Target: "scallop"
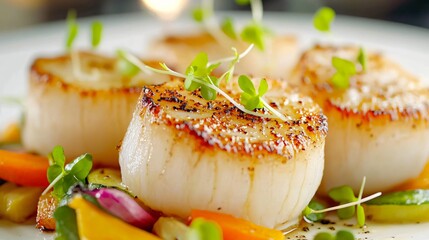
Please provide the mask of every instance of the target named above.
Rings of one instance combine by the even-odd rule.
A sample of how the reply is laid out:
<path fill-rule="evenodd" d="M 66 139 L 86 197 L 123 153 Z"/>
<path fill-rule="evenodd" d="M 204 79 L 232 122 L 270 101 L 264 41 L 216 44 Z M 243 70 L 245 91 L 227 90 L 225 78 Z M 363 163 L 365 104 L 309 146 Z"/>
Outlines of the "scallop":
<path fill-rule="evenodd" d="M 336 47 L 318 45 L 303 54 L 290 79 L 292 83 L 299 85 L 304 92 L 309 95 L 321 106 L 328 119 L 330 129 L 327 137 L 325 149 L 325 170 L 320 192 L 325 193 L 331 188 L 341 185 L 350 185 L 356 192 L 360 187 L 363 176 L 367 177 L 366 193 L 373 193 L 379 191 L 387 191 L 411 178 L 417 177 L 422 170 L 429 156 L 429 90 L 423 86 L 417 78 L 383 55 L 371 52 L 367 53 L 367 69 L 363 70 L 357 59 L 359 48 L 354 46 L 344 46 Z M 350 86 L 345 89 L 335 89 L 331 83 L 331 78 L 336 72 L 330 60 L 335 56 L 355 62 L 358 73 L 350 78 Z"/>
<path fill-rule="evenodd" d="M 23 132 L 23 142 L 26 149 L 45 155 L 49 153 L 57 144 L 64 147 L 67 158 L 71 160 L 85 152 L 91 153 L 94 158 L 94 164 L 100 166 L 118 166 L 118 155 L 117 146 L 125 133 L 143 85 L 152 83 L 144 80 L 152 78 L 141 74 L 131 78 L 122 76 L 117 68 L 117 59 L 109 57 L 86 52 L 79 52 L 76 59 L 72 61 L 70 55 L 46 58 L 39 58 L 35 60 L 31 67 L 28 96 L 26 101 L 25 116 L 25 122 Z M 164 77 L 157 76 L 158 81 L 166 81 Z"/>
<path fill-rule="evenodd" d="M 140 98 L 120 150 L 120 163 L 123 183 L 149 207 L 165 214 L 186 218 L 190 215 L 191 209 L 201 209 L 230 214 L 264 226 L 282 229 L 297 223 L 302 211 L 312 198 L 321 181 L 324 162 L 324 144 L 327 131 L 327 121 L 321 110 L 310 98 L 302 96 L 279 81 L 270 80 L 269 84 L 274 91 L 269 92 L 264 99 L 290 119 L 286 122 L 272 118 L 263 118 L 243 113 L 223 97 L 218 95 L 216 100 L 210 101 L 203 99 L 198 91 L 190 92 L 183 89 L 183 80 L 176 79 L 161 85 L 145 87 Z M 235 84 L 230 84 L 226 93 L 238 101 L 240 95 Z M 265 110 L 258 110 L 261 114 Z"/>

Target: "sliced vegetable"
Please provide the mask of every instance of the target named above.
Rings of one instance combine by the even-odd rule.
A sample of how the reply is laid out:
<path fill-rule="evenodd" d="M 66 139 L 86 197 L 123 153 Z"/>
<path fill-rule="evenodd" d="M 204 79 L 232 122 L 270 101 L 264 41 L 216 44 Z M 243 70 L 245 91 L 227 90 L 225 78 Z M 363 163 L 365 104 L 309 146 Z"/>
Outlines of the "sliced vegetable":
<path fill-rule="evenodd" d="M 153 232 L 164 240 L 187 240 L 187 236 L 190 229 L 185 224 L 178 220 L 172 217 L 160 217 L 153 227 Z"/>
<path fill-rule="evenodd" d="M 77 223 L 79 235 L 81 239 L 88 239 L 121 240 L 134 239 L 157 240 L 161 239 L 152 234 L 137 228 L 124 222 L 121 220 L 107 213 L 85 200 L 80 196 L 75 196 L 68 205 L 76 211 Z"/>
<path fill-rule="evenodd" d="M 75 210 L 71 208 L 68 206 L 60 206 L 62 207 L 58 207 L 55 211 L 54 216 L 56 220 L 56 240 L 80 240 L 77 227 L 76 213 Z"/>
<path fill-rule="evenodd" d="M 214 221 L 221 227 L 223 234 L 223 240 L 258 240 L 267 239 L 278 240 L 276 239 L 283 240 L 284 238 L 282 232 L 277 230 L 271 229 L 257 225 L 245 220 L 237 218 L 231 215 L 225 214 L 202 210 L 192 210 L 191 215 L 191 219 L 202 218 L 208 220 Z"/>
<path fill-rule="evenodd" d="M 38 187 L 25 187 L 17 186 L 16 184 L 8 182 L 0 186 L 0 216 L 15 222 L 23 222 L 30 217 L 35 215 L 36 213 L 38 199 L 43 189 Z"/>
<path fill-rule="evenodd" d="M 398 192 L 387 194 L 376 199 L 370 201 L 365 204 L 364 207 L 368 218 L 374 221 L 385 222 L 416 222 L 429 221 L 429 190 L 410 190 L 408 191 Z"/>
<path fill-rule="evenodd" d="M 87 193 L 95 197 L 100 205 L 102 207 L 112 214 L 120 218 L 126 222 L 140 228 L 151 229 L 154 224 L 158 218 L 157 214 L 144 209 L 131 197 L 127 194 L 120 190 L 109 188 L 102 188 L 87 192 Z"/>
<path fill-rule="evenodd" d="M 49 166 L 48 158 L 30 154 L 10 152 L 8 151 L 0 150 L 0 179 L 1 179 L 21 185 L 26 186 L 45 187 L 49 185 L 49 184 L 46 178 L 46 172 Z"/>
<path fill-rule="evenodd" d="M 58 205 L 58 201 L 57 198 L 52 195 L 50 191 L 47 193 L 40 196 L 37 208 L 36 225 L 37 228 L 45 230 L 55 230 L 56 226 L 54 216 L 55 209 L 56 209 Z"/>
<path fill-rule="evenodd" d="M 121 179 L 121 175 L 120 171 L 116 169 L 106 168 L 100 168 L 102 169 L 97 169 L 93 171 L 89 174 L 87 179 L 90 187 L 94 187 L 94 188 L 102 186 L 107 187 L 111 187 L 125 190 L 125 187 L 121 184 L 122 180 Z"/>

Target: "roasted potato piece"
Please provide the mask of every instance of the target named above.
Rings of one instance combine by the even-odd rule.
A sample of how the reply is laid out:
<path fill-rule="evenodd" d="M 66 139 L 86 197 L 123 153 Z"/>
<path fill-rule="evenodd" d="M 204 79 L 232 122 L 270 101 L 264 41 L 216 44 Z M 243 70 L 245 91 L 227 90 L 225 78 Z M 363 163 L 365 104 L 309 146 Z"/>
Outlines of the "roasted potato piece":
<path fill-rule="evenodd" d="M 56 225 L 55 224 L 55 219 L 53 218 L 53 214 L 58 204 L 58 203 L 57 199 L 53 196 L 52 196 L 51 192 L 49 192 L 45 194 L 40 196 L 37 208 L 36 227 L 43 230 L 55 230 Z"/>

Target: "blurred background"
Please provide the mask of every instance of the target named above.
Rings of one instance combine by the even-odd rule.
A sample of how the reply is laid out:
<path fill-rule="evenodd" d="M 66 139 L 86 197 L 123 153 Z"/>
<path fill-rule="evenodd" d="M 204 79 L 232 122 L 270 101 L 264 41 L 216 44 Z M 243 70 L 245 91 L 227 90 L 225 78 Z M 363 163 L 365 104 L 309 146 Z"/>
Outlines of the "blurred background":
<path fill-rule="evenodd" d="M 5 32 L 27 27 L 46 22 L 64 19 L 68 9 L 73 8 L 77 10 L 79 17 L 134 12 L 142 12 L 142 14 L 148 14 L 145 3 L 151 2 L 155 5 L 162 1 L 168 1 L 180 5 L 187 5 L 187 11 L 185 10 L 183 14 L 185 14 L 200 1 L 194 0 L 0 0 L 0 32 Z M 386 20 L 389 21 L 398 22 L 425 28 L 429 28 L 429 0 L 263 0 L 264 10 L 271 11 L 313 13 L 321 6 L 325 5 L 334 8 L 339 14 Z M 240 10 L 245 11 L 249 10 L 247 7 L 237 6 L 234 0 L 215 0 L 216 10 Z"/>

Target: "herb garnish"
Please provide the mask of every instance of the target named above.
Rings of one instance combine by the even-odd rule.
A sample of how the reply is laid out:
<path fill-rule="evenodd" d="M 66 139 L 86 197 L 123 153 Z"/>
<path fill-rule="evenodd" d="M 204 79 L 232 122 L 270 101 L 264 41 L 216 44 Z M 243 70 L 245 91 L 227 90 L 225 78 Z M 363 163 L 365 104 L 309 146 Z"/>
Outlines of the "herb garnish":
<path fill-rule="evenodd" d="M 303 215 L 307 220 L 312 221 L 309 216 L 312 214 L 322 213 L 337 210 L 338 216 L 342 219 L 347 219 L 353 217 L 357 211 L 356 215 L 358 224 L 361 228 L 365 223 L 365 214 L 363 208 L 360 204 L 369 201 L 378 197 L 383 193 L 380 192 L 376 193 L 362 199 L 363 191 L 366 181 L 366 177 L 364 177 L 362 183 L 359 193 L 359 197 L 355 197 L 352 188 L 348 186 L 343 186 L 337 187 L 329 191 L 328 195 L 336 202 L 340 203 L 340 205 L 334 207 L 318 210 L 313 209 L 311 206 L 307 206 L 303 211 Z M 355 210 L 354 206 L 358 206 Z"/>
<path fill-rule="evenodd" d="M 57 145 L 53 150 L 49 157 L 50 162 L 50 166 L 47 171 L 48 180 L 50 184 L 45 190 L 42 194 L 46 194 L 53 187 L 53 195 L 59 199 L 61 199 L 66 196 L 68 189 L 78 183 L 85 183 L 88 175 L 92 167 L 92 156 L 88 154 L 85 154 L 78 157 L 73 161 L 65 165 L 65 157 L 63 148 Z"/>
<path fill-rule="evenodd" d="M 351 61 L 337 57 L 333 57 L 332 60 L 332 64 L 336 71 L 331 80 L 331 82 L 335 88 L 341 89 L 345 89 L 349 87 L 350 83 L 350 77 L 356 74 L 356 68 L 355 64 Z"/>
<path fill-rule="evenodd" d="M 132 64 L 139 68 L 141 71 L 145 71 L 149 70 L 153 72 L 169 75 L 185 79 L 185 89 L 189 91 L 200 89 L 202 97 L 207 100 L 215 100 L 218 93 L 223 96 L 236 107 L 243 112 L 255 116 L 267 118 L 278 118 L 284 121 L 289 120 L 285 116 L 270 106 L 262 97 L 260 93 L 264 93 L 269 89 L 263 82 L 258 94 L 258 100 L 271 114 L 265 114 L 253 111 L 259 104 L 251 110 L 242 105 L 237 102 L 225 92 L 219 88 L 219 84 L 222 80 L 226 79 L 227 82 L 233 76 L 234 66 L 242 58 L 252 49 L 253 44 L 240 55 L 233 48 L 235 56 L 208 63 L 208 58 L 206 53 L 202 53 L 198 54 L 188 67 L 185 74 L 179 73 L 171 69 L 164 63 L 159 63 L 163 70 L 154 68 L 146 65 L 136 57 L 128 53 L 123 53 L 124 58 Z M 230 66 L 228 70 L 218 78 L 210 73 L 224 62 L 230 62 Z M 255 99 L 256 95 L 249 94 Z M 249 107 L 253 106 L 253 104 L 247 106 Z M 248 82 L 244 84 L 247 86 Z"/>
<path fill-rule="evenodd" d="M 357 59 L 360 64 L 362 68 L 362 71 L 366 71 L 367 65 L 367 59 L 366 54 L 363 48 L 361 47 L 359 50 L 359 51 Z"/>
<path fill-rule="evenodd" d="M 64 206 L 57 207 L 54 213 L 54 216 L 56 224 L 56 235 L 55 239 L 58 240 L 79 240 L 80 238 L 78 234 L 77 223 L 76 213 L 75 210 L 66 205 Z"/>
<path fill-rule="evenodd" d="M 326 7 L 321 7 L 315 14 L 313 18 L 313 24 L 314 28 L 322 32 L 330 32 L 332 22 L 334 21 L 335 17 L 335 12 L 332 8 Z"/>
<path fill-rule="evenodd" d="M 100 43 L 102 38 L 103 24 L 99 21 L 94 21 L 91 26 L 91 42 L 93 49 L 97 48 L 98 47 Z"/>

